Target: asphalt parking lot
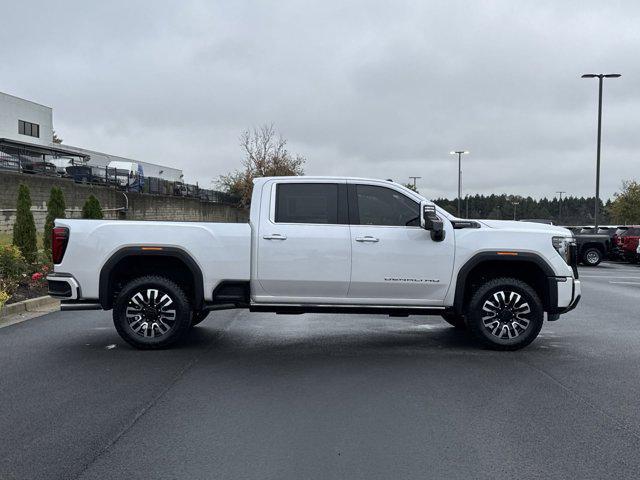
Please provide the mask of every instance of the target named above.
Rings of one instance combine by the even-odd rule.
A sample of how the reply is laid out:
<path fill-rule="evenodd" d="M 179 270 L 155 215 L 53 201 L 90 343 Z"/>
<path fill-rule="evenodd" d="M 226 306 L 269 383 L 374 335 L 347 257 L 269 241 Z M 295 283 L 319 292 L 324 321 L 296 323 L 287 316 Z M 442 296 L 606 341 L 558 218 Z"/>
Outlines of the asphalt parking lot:
<path fill-rule="evenodd" d="M 508 353 L 482 350 L 469 338 L 435 317 L 390 318 L 385 316 L 333 315 L 282 316 L 231 311 L 219 313 L 194 329 L 187 341 L 176 349 L 154 352 L 135 351 L 119 339 L 106 312 L 57 312 L 0 329 L 0 479 L 72 478 L 311 479 L 479 478 L 637 478 L 640 467 L 640 267 L 606 263 L 597 268 L 581 269 L 583 300 L 579 307 L 556 323 L 546 323 L 539 339 L 523 351 Z"/>

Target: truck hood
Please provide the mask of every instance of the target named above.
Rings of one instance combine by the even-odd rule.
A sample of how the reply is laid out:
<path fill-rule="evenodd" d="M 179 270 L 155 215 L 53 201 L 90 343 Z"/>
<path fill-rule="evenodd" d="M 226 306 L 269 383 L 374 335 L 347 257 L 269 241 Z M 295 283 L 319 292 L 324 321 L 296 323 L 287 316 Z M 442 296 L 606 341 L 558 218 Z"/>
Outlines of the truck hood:
<path fill-rule="evenodd" d="M 499 220 L 475 220 L 490 228 L 506 230 L 532 231 L 539 232 L 546 232 L 560 236 L 572 236 L 572 232 L 563 227 L 558 226 L 532 222 L 509 221 Z"/>

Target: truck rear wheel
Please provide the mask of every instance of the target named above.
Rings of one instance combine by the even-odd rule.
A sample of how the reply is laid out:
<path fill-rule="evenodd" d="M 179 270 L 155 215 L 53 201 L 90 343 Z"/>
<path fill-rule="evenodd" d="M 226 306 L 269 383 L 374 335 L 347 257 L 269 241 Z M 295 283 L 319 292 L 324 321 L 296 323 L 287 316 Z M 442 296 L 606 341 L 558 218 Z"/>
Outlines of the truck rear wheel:
<path fill-rule="evenodd" d="M 593 247 L 588 249 L 583 253 L 582 262 L 587 266 L 597 266 L 602 260 L 603 256 L 601 252 L 598 248 Z"/>
<path fill-rule="evenodd" d="M 468 305 L 466 318 L 469 329 L 479 340 L 491 349 L 500 350 L 516 350 L 527 346 L 539 335 L 544 319 L 543 307 L 538 295 L 532 287 L 526 283 L 514 278 L 499 278 L 490 281 L 478 288 L 473 294 Z"/>
<path fill-rule="evenodd" d="M 126 284 L 117 297 L 113 311 L 113 319 L 115 327 L 121 337 L 128 343 L 138 349 L 155 349 L 167 347 L 182 338 L 191 325 L 191 314 L 189 301 L 183 290 L 175 283 L 163 277 L 157 276 L 144 276 L 133 280 Z"/>

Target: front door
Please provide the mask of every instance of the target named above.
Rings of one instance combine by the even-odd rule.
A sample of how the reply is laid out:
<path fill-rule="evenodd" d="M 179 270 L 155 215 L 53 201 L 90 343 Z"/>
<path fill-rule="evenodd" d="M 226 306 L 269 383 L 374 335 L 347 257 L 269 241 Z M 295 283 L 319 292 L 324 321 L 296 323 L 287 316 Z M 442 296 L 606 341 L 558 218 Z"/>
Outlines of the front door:
<path fill-rule="evenodd" d="M 346 182 L 333 181 L 308 183 L 288 180 L 264 186 L 270 190 L 262 197 L 270 204 L 269 215 L 261 215 L 257 240 L 257 278 L 261 292 L 254 292 L 255 300 L 259 302 L 284 303 L 307 302 L 328 303 L 347 296 L 351 269 L 351 242 L 347 217 Z M 266 207 L 264 202 L 261 208 Z"/>
<path fill-rule="evenodd" d="M 352 268 L 349 295 L 357 304 L 368 302 L 387 305 L 418 305 L 437 306 L 442 305 L 451 280 L 454 255 L 454 236 L 451 224 L 445 220 L 445 239 L 440 242 L 432 241 L 429 232 L 420 227 L 420 204 L 392 185 L 357 183 L 349 183 L 349 201 L 351 228 Z"/>

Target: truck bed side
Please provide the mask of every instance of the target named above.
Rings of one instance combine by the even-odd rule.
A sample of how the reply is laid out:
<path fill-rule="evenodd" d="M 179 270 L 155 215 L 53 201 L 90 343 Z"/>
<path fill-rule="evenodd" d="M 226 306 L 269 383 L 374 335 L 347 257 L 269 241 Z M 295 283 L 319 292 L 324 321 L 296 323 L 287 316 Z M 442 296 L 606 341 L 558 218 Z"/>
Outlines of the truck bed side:
<path fill-rule="evenodd" d="M 69 242 L 62 262 L 55 267 L 56 274 L 71 274 L 81 286 L 81 298 L 86 299 L 99 299 L 99 274 L 103 267 L 116 253 L 125 248 L 136 247 L 162 247 L 180 250 L 187 255 L 198 265 L 203 275 L 204 301 L 210 300 L 214 289 L 222 280 L 248 281 L 250 277 L 250 258 L 251 228 L 249 224 L 134 221 L 76 220 L 56 219 L 56 226 L 68 227 L 70 232 Z"/>

